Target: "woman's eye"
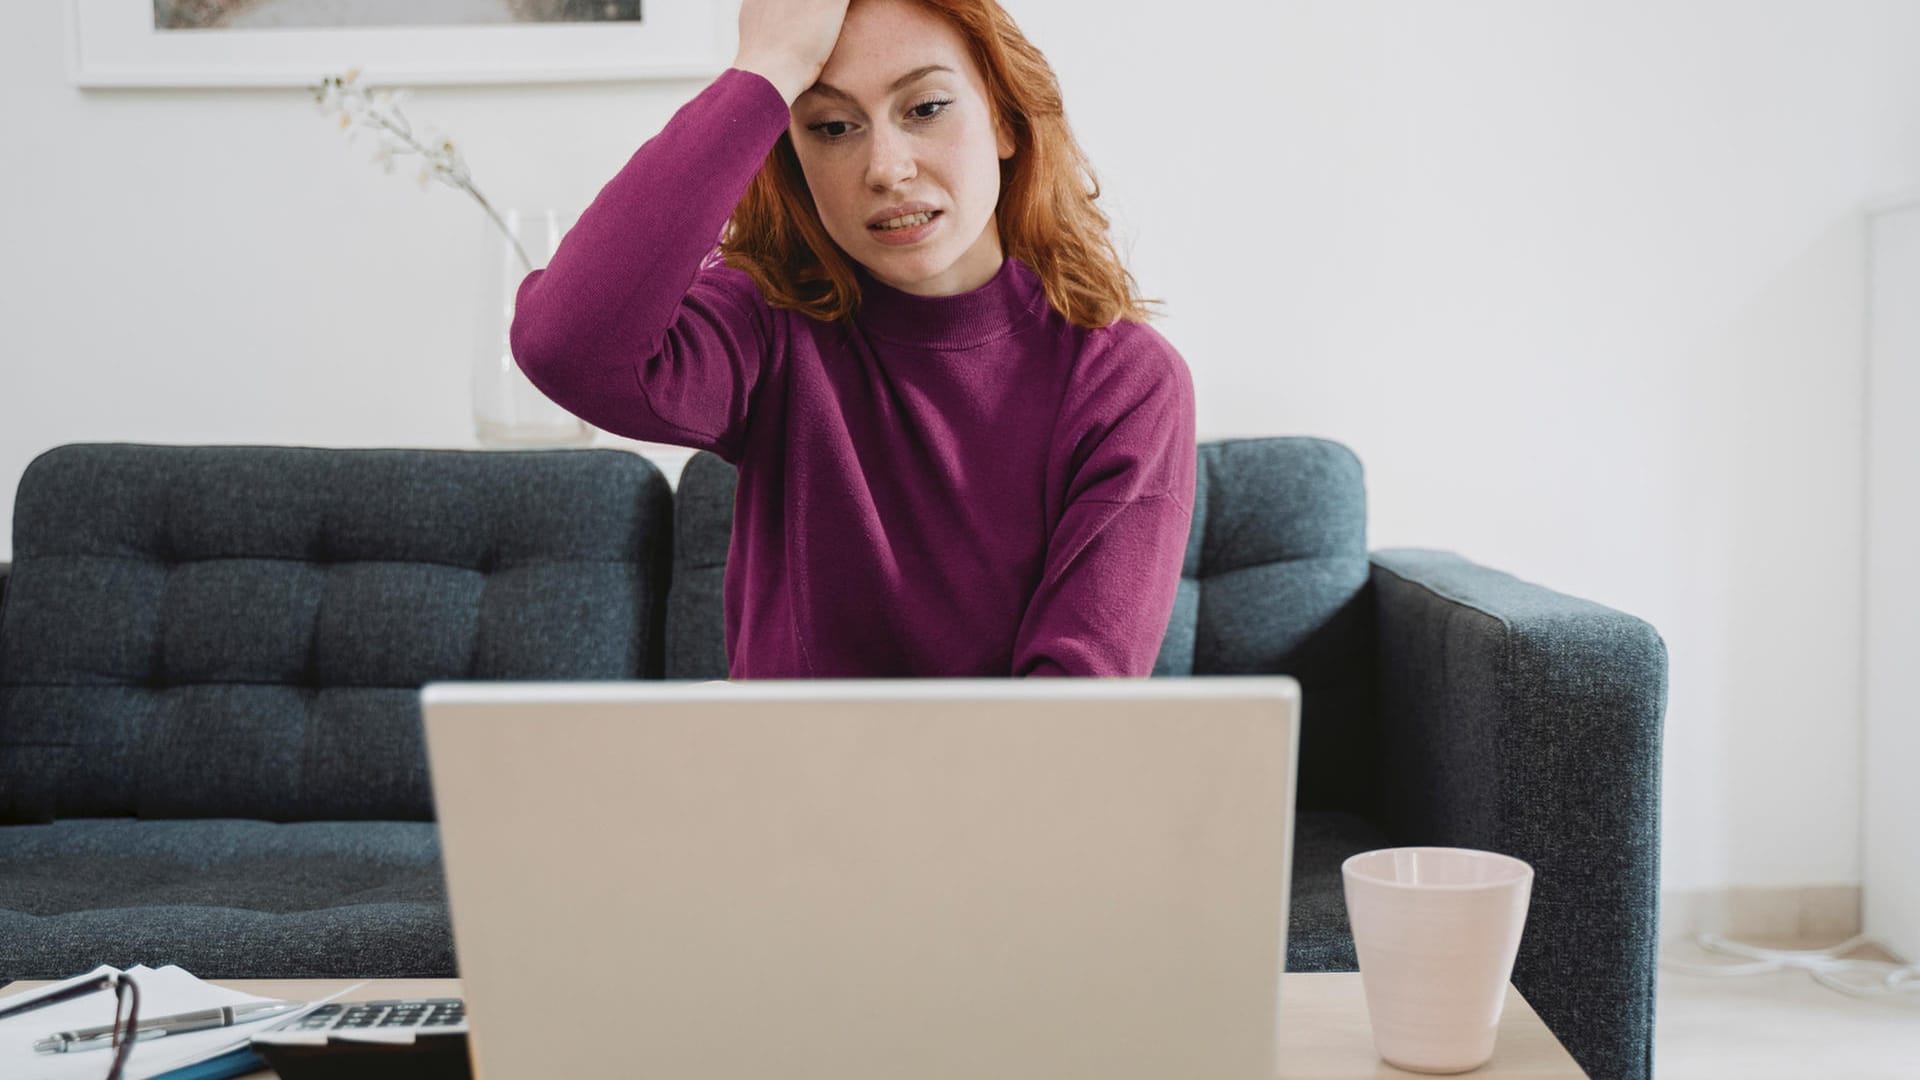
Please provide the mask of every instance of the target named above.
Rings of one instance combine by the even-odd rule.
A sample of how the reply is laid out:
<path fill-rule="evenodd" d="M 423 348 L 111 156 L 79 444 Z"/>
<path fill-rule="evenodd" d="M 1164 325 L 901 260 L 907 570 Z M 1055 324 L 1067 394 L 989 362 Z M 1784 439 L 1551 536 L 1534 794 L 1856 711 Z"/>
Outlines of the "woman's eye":
<path fill-rule="evenodd" d="M 950 100 L 934 100 L 915 105 L 909 109 L 909 116 L 916 120 L 923 122 L 938 118 L 948 106 L 954 103 Z M 807 130 L 815 133 L 829 141 L 835 141 L 845 136 L 851 124 L 845 121 L 820 121 L 807 125 Z"/>

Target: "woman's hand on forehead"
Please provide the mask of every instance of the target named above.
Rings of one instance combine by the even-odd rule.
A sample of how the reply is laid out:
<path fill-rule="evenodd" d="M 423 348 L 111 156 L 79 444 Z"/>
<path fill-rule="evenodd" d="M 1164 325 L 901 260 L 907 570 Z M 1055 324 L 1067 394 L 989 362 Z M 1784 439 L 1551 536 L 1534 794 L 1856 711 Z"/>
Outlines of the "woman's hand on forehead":
<path fill-rule="evenodd" d="M 743 0 L 739 20 L 739 45 L 733 67 L 763 75 L 779 90 L 788 105 L 817 80 L 836 44 L 850 0 Z"/>

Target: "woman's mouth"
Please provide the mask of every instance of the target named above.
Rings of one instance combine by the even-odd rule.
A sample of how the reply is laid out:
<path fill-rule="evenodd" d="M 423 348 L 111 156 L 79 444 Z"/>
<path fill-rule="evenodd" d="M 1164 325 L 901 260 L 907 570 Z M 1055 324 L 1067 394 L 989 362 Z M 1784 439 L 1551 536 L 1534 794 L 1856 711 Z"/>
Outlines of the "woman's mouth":
<path fill-rule="evenodd" d="M 904 215 L 867 227 L 879 242 L 891 245 L 910 244 L 923 239 L 935 230 L 943 211 L 931 211 Z"/>

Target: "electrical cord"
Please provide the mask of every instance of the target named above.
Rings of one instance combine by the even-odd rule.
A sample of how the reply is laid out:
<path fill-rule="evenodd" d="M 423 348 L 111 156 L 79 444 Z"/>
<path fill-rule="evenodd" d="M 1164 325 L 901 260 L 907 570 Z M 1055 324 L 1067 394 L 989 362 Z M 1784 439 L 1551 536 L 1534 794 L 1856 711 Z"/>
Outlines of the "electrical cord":
<path fill-rule="evenodd" d="M 1662 957 L 1661 968 L 1683 974 L 1710 976 L 1739 976 L 1793 969 L 1807 970 L 1820 984 L 1851 996 L 1894 999 L 1904 1004 L 1920 1006 L 1920 966 L 1866 959 L 1846 958 L 1844 954 L 1870 941 L 1864 936 L 1856 936 L 1829 948 L 1810 950 L 1784 950 L 1764 948 L 1732 941 L 1714 933 L 1697 933 L 1693 940 L 1706 951 L 1741 958 L 1745 963 L 1693 964 Z"/>

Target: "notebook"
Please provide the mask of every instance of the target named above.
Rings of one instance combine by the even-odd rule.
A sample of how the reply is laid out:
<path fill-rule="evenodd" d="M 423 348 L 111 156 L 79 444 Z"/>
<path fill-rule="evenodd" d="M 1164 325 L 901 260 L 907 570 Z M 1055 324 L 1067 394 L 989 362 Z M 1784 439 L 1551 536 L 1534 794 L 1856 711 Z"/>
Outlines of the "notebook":
<path fill-rule="evenodd" d="M 50 1033 L 112 1023 L 115 997 L 109 989 L 0 1020 L 0 1076 L 12 1080 L 103 1080 L 111 1062 L 112 1050 L 93 1049 L 53 1054 L 36 1053 L 32 1044 Z M 247 1045 L 252 1034 L 301 1018 L 305 1010 L 249 1023 L 136 1041 L 125 1065 L 124 1080 L 218 1080 L 259 1070 L 265 1064 Z M 172 964 L 157 968 L 139 965 L 124 970 L 139 989 L 139 1016 L 150 1018 L 202 1009 L 277 1000 L 213 985 Z M 117 969 L 104 965 L 82 975 L 48 986 L 0 997 L 0 1005 L 49 993 Z"/>
<path fill-rule="evenodd" d="M 1193 679 L 930 680 L 431 684 L 421 699 L 476 1075 L 635 1075 L 697 1080 L 923 1080 L 995 1078 L 1265 1080 L 1273 1074 L 1288 898 L 1300 689 L 1284 676 Z"/>

